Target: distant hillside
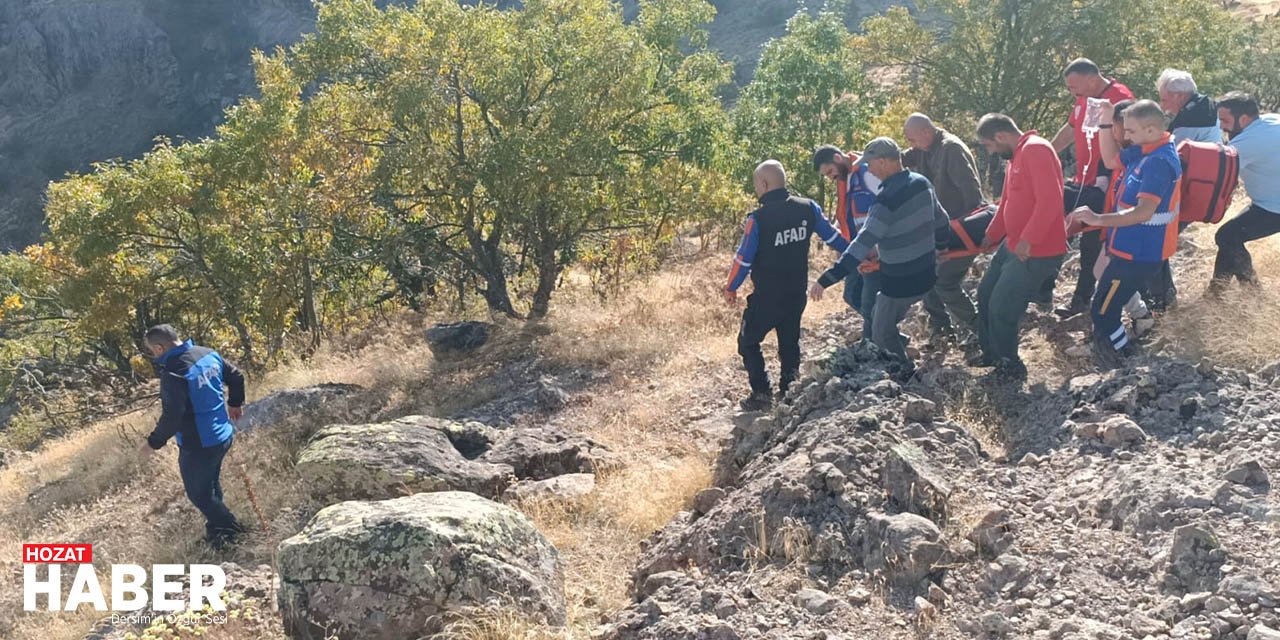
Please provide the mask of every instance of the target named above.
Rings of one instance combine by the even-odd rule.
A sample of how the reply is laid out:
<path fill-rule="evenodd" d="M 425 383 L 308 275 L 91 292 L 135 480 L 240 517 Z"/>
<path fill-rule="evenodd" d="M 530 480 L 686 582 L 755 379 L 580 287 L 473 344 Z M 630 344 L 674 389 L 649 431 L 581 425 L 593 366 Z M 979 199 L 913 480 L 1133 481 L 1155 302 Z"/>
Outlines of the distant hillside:
<path fill-rule="evenodd" d="M 118 157 L 132 158 L 149 148 L 156 136 L 194 138 L 210 134 L 227 106 L 254 89 L 249 51 L 292 42 L 313 26 L 314 10 L 309 0 L 224 0 L 194 3 L 177 0 L 5 0 L 0 3 L 0 117 L 0 250 L 22 247 L 38 239 L 42 223 L 41 200 L 47 184 L 69 171 L 83 171 L 93 162 Z M 800 0 L 713 0 L 720 14 L 710 29 L 712 44 L 736 65 L 735 80 L 740 84 L 749 81 L 763 43 L 782 32 L 786 21 L 800 6 L 817 4 Z M 854 0 L 848 13 L 851 25 L 893 3 L 886 0 Z M 637 0 L 622 0 L 629 17 L 637 12 Z M 508 7 L 520 2 L 498 2 Z"/>

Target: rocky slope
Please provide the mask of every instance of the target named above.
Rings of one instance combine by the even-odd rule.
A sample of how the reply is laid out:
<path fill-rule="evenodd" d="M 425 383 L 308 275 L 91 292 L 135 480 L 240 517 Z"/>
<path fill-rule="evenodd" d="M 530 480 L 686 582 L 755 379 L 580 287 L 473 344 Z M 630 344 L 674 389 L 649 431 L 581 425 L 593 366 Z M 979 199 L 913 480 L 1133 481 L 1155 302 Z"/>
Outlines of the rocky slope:
<path fill-rule="evenodd" d="M 815 361 L 798 394 L 773 414 L 738 423 L 719 460 L 716 485 L 650 540 L 634 571 L 634 604 L 599 631 L 600 638 L 1097 638 L 1273 638 L 1280 621 L 1280 497 L 1273 490 L 1280 451 L 1280 395 L 1276 365 L 1254 374 L 1146 355 L 1123 370 L 1075 375 L 1056 387 L 1004 388 L 944 359 L 906 388 L 888 379 L 874 351 L 858 346 L 833 351 Z M 974 419 L 957 399 L 962 389 L 1001 399 L 995 406 L 1037 417 L 1019 426 L 1026 433 L 991 434 L 992 420 Z"/>

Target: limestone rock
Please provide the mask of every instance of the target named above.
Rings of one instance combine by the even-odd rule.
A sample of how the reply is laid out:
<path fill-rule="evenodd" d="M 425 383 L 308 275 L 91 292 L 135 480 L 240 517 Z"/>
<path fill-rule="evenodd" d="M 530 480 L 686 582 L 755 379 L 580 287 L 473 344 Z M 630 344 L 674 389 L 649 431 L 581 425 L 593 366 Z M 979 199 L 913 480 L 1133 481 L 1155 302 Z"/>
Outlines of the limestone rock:
<path fill-rule="evenodd" d="M 595 491 L 597 478 L 592 474 L 567 474 L 543 480 L 521 481 L 509 487 L 504 494 L 504 499 L 515 502 L 573 502 L 581 500 Z"/>
<path fill-rule="evenodd" d="M 924 451 L 913 445 L 896 445 L 889 451 L 882 476 L 884 487 L 891 499 L 908 511 L 935 519 L 945 516 L 947 499 L 952 491 L 952 485 L 938 468 L 930 463 Z"/>
<path fill-rule="evenodd" d="M 934 567 L 945 557 L 945 547 L 939 543 L 941 532 L 937 525 L 925 518 L 914 514 L 906 513 L 891 516 L 881 513 L 872 513 L 868 515 L 867 534 L 864 543 L 864 565 L 869 572 L 880 571 L 892 585 L 906 587 L 917 586 L 934 571 Z"/>
<path fill-rule="evenodd" d="M 509 465 L 469 460 L 449 437 L 451 433 L 465 441 L 466 429 L 457 423 L 424 416 L 413 416 L 385 423 L 361 425 L 331 425 L 318 431 L 300 454 L 296 468 L 317 495 L 339 499 L 386 498 L 420 492 L 457 490 L 468 491 L 487 497 L 498 497 L 509 484 L 513 470 Z"/>
<path fill-rule="evenodd" d="M 467 492 L 438 492 L 376 502 L 345 502 L 320 510 L 300 533 L 279 544 L 278 563 L 281 585 L 279 600 L 287 629 L 294 637 L 336 637 L 341 639 L 386 640 L 429 635 L 436 616 L 470 607 L 511 606 L 556 625 L 565 621 L 562 571 L 558 553 L 525 516 L 512 509 Z"/>

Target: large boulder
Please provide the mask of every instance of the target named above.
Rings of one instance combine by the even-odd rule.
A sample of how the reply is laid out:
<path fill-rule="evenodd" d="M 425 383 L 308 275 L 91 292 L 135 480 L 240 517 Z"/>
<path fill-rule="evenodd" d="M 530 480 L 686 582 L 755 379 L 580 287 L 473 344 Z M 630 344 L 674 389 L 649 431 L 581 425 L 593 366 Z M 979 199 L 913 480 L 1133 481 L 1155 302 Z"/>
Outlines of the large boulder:
<path fill-rule="evenodd" d="M 864 565 L 868 571 L 881 573 L 891 586 L 912 587 L 917 586 L 930 576 L 946 555 L 945 546 L 940 542 L 941 532 L 937 525 L 922 516 L 909 513 L 890 515 L 879 513 L 869 513 L 867 524 L 867 535 L 864 541 Z"/>
<path fill-rule="evenodd" d="M 353 418 L 346 414 L 353 408 L 350 400 L 365 389 L 357 385 L 327 383 L 307 387 L 276 392 L 245 406 L 242 418 L 236 423 L 237 429 L 242 432 L 253 430 L 260 427 L 275 425 L 291 419 L 304 419 L 310 422 L 322 424 L 337 421 L 348 421 Z"/>
<path fill-rule="evenodd" d="M 541 480 L 568 474 L 585 473 L 595 473 L 615 464 L 616 457 L 603 445 L 583 436 L 572 434 L 549 427 L 516 430 L 498 441 L 482 458 L 486 461 L 511 467 L 519 478 Z"/>
<path fill-rule="evenodd" d="M 1226 560 L 1226 554 L 1213 530 L 1208 525 L 1198 523 L 1181 526 L 1175 529 L 1164 580 L 1165 588 L 1176 593 L 1186 593 L 1212 591 L 1216 588 L 1222 577 L 1222 566 Z"/>
<path fill-rule="evenodd" d="M 438 324 L 427 329 L 425 336 L 429 347 L 434 355 L 438 357 L 449 357 L 468 353 L 484 345 L 490 337 L 493 325 L 488 323 L 473 321 L 466 321 L 456 323 Z"/>
<path fill-rule="evenodd" d="M 487 497 L 498 497 L 512 481 L 512 466 L 468 459 L 484 449 L 486 433 L 482 426 L 462 424 L 425 416 L 411 416 L 385 423 L 356 425 L 331 425 L 321 429 L 301 452 L 297 465 L 298 470 L 317 495 L 337 500 L 390 498 L 412 493 L 455 490 L 472 492 Z"/>
<path fill-rule="evenodd" d="M 377 502 L 345 502 L 322 509 L 300 533 L 282 542 L 278 550 L 279 600 L 287 631 L 295 638 L 385 640 L 423 637 L 436 631 L 442 616 L 475 607 L 509 607 L 556 625 L 565 623 L 563 576 L 558 552 L 522 513 L 469 493 L 442 491 Z"/>

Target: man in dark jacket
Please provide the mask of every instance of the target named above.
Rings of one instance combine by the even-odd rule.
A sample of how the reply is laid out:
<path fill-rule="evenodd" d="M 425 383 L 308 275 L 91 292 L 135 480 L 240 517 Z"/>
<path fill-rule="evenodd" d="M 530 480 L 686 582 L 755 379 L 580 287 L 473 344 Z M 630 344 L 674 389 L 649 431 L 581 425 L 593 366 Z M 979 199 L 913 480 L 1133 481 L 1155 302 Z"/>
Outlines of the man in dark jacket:
<path fill-rule="evenodd" d="M 938 200 L 951 220 L 964 219 L 984 202 L 976 161 L 971 151 L 961 139 L 935 125 L 929 117 L 915 112 L 905 120 L 904 135 L 912 146 L 904 154 L 904 166 L 922 175 L 932 184 Z M 947 339 L 955 336 L 952 318 L 965 330 L 976 335 L 976 307 L 961 285 L 976 256 L 965 256 L 940 260 L 937 267 L 937 283 L 922 301 L 929 315 L 930 327 L 935 339 Z"/>
<path fill-rule="evenodd" d="M 896 360 L 899 379 L 910 379 L 915 367 L 908 355 L 898 327 L 913 305 L 932 289 L 936 280 L 936 249 L 946 237 L 949 223 L 929 181 L 922 176 L 903 168 L 900 147 L 892 139 L 883 137 L 870 141 L 862 156 L 872 171 L 882 182 L 882 187 L 864 225 L 834 266 L 826 271 L 810 288 L 810 296 L 816 300 L 823 296 L 825 289 L 839 282 L 874 250 L 878 250 L 881 267 L 882 287 L 876 302 L 872 342 Z"/>
<path fill-rule="evenodd" d="M 743 226 L 743 238 L 735 257 L 723 295 L 730 304 L 736 304 L 738 290 L 749 274 L 754 288 L 744 312 L 738 340 L 739 353 L 748 372 L 752 393 L 740 403 L 745 411 L 767 410 L 772 404 L 772 390 L 760 345 L 768 333 L 776 331 L 781 364 L 780 395 L 785 393 L 798 374 L 800 363 L 800 323 L 806 305 L 805 290 L 808 278 L 808 256 L 812 237 L 816 236 L 838 251 L 843 251 L 849 244 L 824 216 L 820 207 L 814 201 L 790 195 L 786 187 L 786 177 L 782 165 L 773 159 L 759 165 L 754 174 L 754 186 L 761 206 L 747 217 Z"/>
<path fill-rule="evenodd" d="M 146 453 L 162 448 L 171 437 L 175 437 L 179 448 L 178 464 L 189 501 L 206 517 L 206 539 L 216 548 L 222 548 L 245 530 L 224 503 L 220 478 L 222 463 L 232 443 L 233 420 L 239 419 L 245 399 L 245 382 L 243 374 L 214 350 L 194 345 L 192 341 L 181 341 L 175 329 L 168 325 L 158 325 L 148 330 L 145 336 L 146 345 L 153 356 L 160 383 L 162 413 L 155 428 L 141 448 Z M 224 394 L 224 383 L 230 391 L 229 397 Z"/>

